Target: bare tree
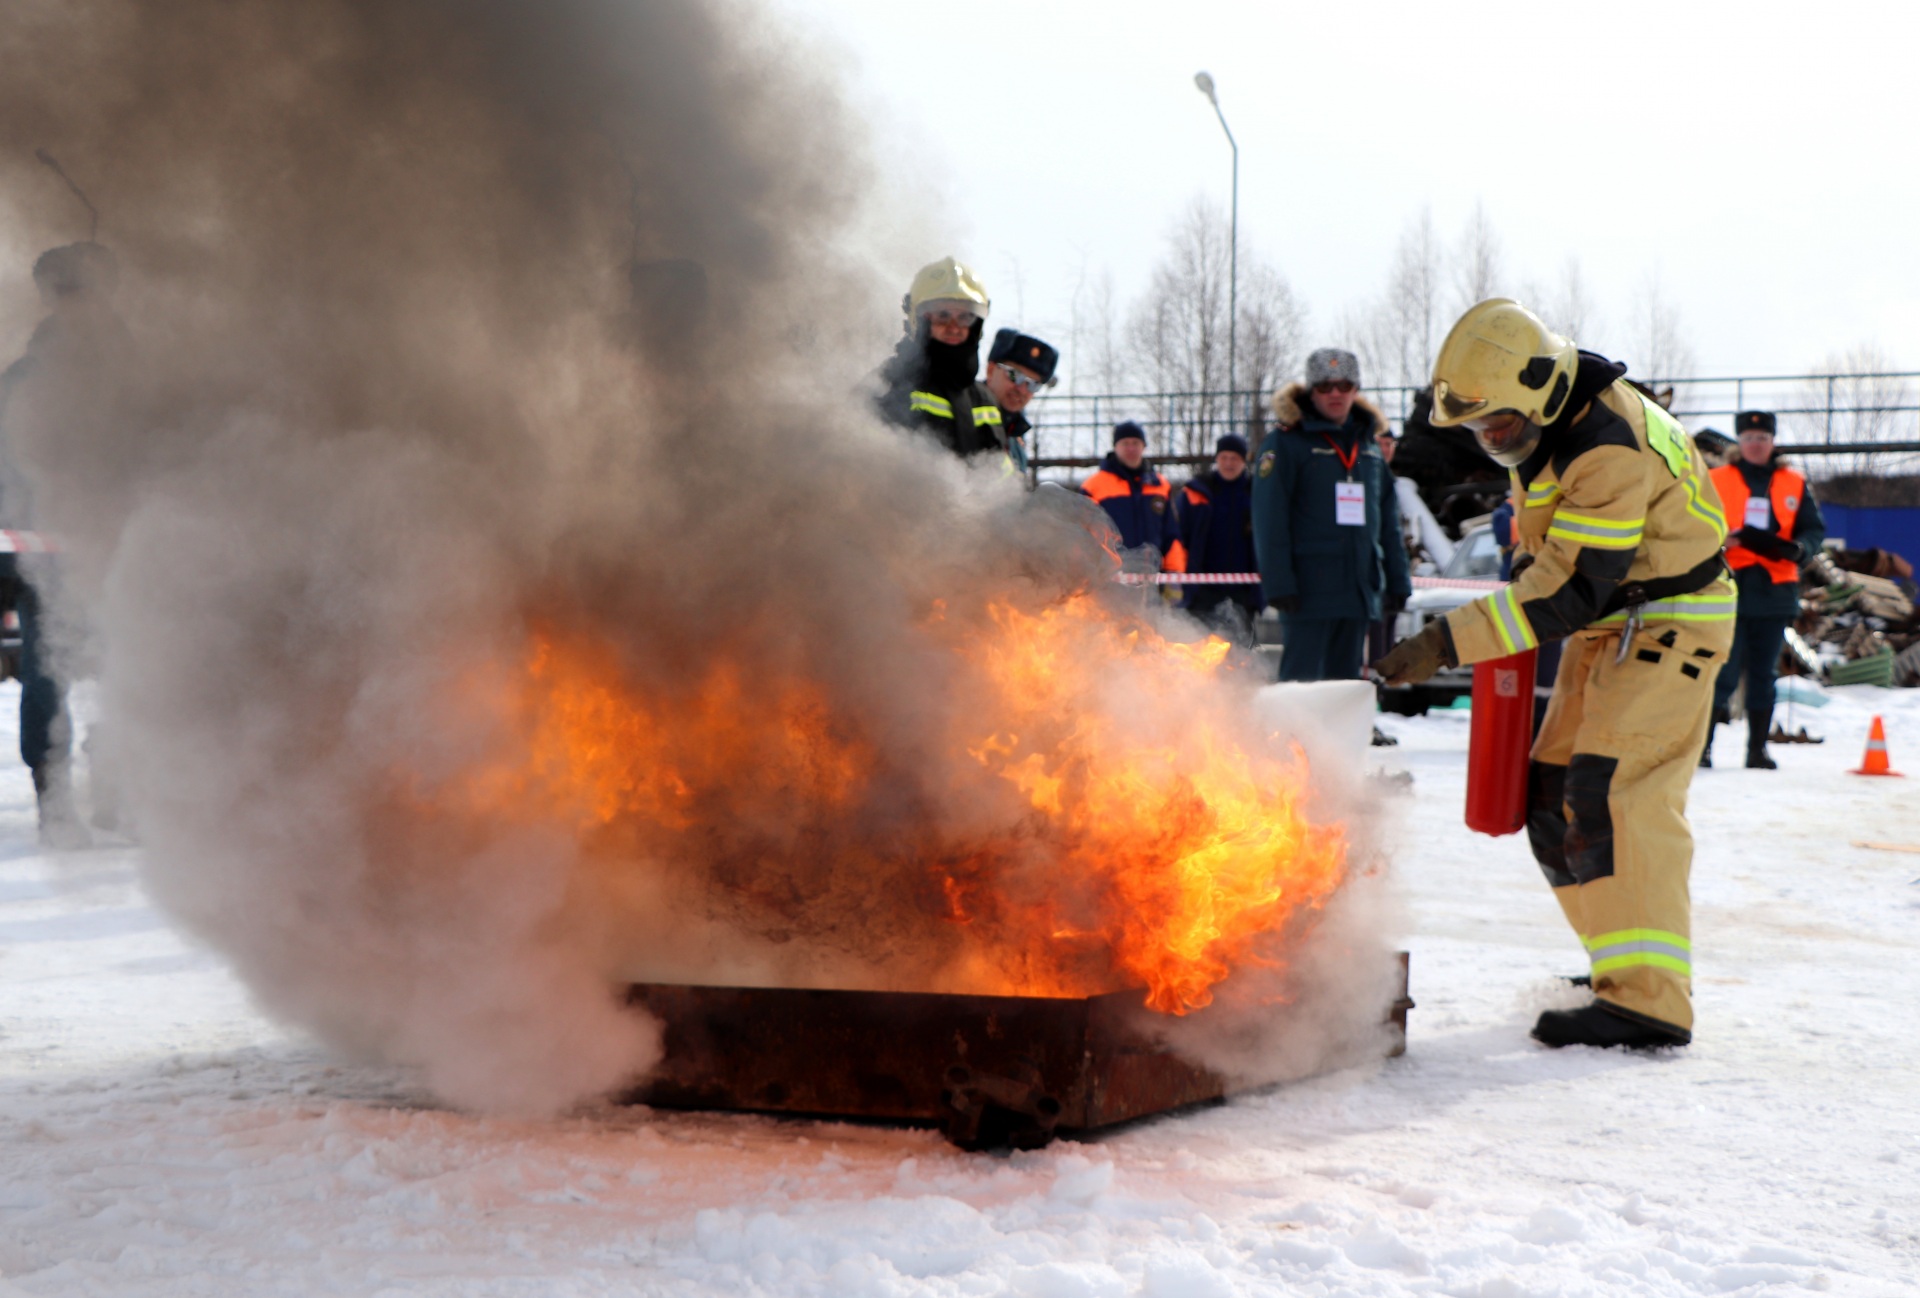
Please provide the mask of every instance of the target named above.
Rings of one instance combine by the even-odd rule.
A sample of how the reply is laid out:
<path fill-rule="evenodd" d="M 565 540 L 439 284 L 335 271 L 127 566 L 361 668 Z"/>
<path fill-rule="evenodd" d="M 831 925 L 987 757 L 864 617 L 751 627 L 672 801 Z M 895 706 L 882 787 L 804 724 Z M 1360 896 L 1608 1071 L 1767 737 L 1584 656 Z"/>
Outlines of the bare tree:
<path fill-rule="evenodd" d="M 1091 275 L 1083 264 L 1070 299 L 1066 350 L 1062 357 L 1065 385 L 1071 391 L 1116 392 L 1127 380 L 1123 351 L 1117 326 L 1120 317 L 1111 270 L 1104 268 L 1096 275 Z"/>
<path fill-rule="evenodd" d="M 1470 307 L 1489 298 L 1504 295 L 1503 246 L 1482 203 L 1477 203 L 1459 240 L 1453 262 L 1453 313 L 1456 318 Z"/>
<path fill-rule="evenodd" d="M 1422 385 L 1428 381 L 1439 337 L 1444 257 L 1429 209 L 1423 208 L 1402 233 L 1383 295 L 1360 320 L 1346 320 L 1363 361 L 1363 373 L 1374 376 L 1375 385 Z"/>
<path fill-rule="evenodd" d="M 1043 397 L 1032 413 L 1037 426 L 1032 449 L 1045 455 L 1064 457 L 1098 456 L 1102 444 L 1103 422 L 1111 404 L 1100 399 L 1133 386 L 1112 274 L 1104 266 L 1096 275 L 1082 262 L 1069 303 L 1069 317 L 1061 360 L 1062 388 L 1060 395 Z"/>
<path fill-rule="evenodd" d="M 1818 370 L 1829 377 L 1809 382 L 1798 392 L 1794 410 L 1784 413 L 1783 441 L 1831 443 L 1862 447 L 1848 454 L 1817 456 L 1819 475 L 1877 475 L 1912 471 L 1920 456 L 1869 449 L 1876 443 L 1915 439 L 1914 391 L 1909 381 L 1896 375 L 1900 367 L 1874 342 L 1865 342 L 1825 358 Z"/>
<path fill-rule="evenodd" d="M 1643 280 L 1634 303 L 1628 339 L 1633 353 L 1626 358 L 1631 376 L 1649 384 L 1690 378 L 1694 375 L 1695 356 L 1686 339 L 1677 309 L 1666 297 L 1657 274 L 1650 272 Z"/>
<path fill-rule="evenodd" d="M 1600 328 L 1600 317 L 1584 279 L 1578 258 L 1570 255 L 1563 264 L 1558 282 L 1549 289 L 1532 283 L 1523 289 L 1523 300 L 1550 328 L 1579 344 L 1591 346 Z"/>
<path fill-rule="evenodd" d="M 1251 264 L 1243 268 L 1239 302 L 1238 359 L 1238 391 L 1243 394 L 1257 394 L 1250 403 L 1244 397 L 1237 415 L 1252 426 L 1246 430 L 1251 437 L 1263 428 L 1267 420 L 1265 396 L 1303 371 L 1305 312 L 1286 278 L 1266 262 L 1242 257 Z"/>
<path fill-rule="evenodd" d="M 1161 446 L 1176 453 L 1205 454 L 1215 436 L 1234 427 L 1238 418 L 1228 394 L 1231 226 L 1225 213 L 1204 198 L 1196 198 L 1170 233 L 1164 257 L 1155 270 L 1148 289 L 1128 315 L 1126 349 L 1131 373 L 1154 393 L 1149 414 L 1162 431 Z M 1239 305 L 1239 388 L 1242 393 L 1259 389 L 1289 363 L 1297 351 L 1302 324 L 1296 299 L 1283 276 L 1243 245 L 1240 258 L 1241 286 Z"/>

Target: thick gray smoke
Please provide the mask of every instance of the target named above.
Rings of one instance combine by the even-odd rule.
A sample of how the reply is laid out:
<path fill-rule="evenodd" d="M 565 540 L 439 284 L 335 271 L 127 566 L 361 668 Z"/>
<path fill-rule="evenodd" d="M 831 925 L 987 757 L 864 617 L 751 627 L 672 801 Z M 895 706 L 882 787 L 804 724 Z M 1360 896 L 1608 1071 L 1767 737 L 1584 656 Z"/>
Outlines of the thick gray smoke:
<path fill-rule="evenodd" d="M 857 392 L 900 286 L 872 276 L 861 253 L 878 181 L 837 96 L 760 13 L 713 0 L 12 0 L 0 26 L 0 230 L 16 258 L 84 234 L 71 193 L 34 156 L 44 147 L 88 190 L 122 269 L 116 306 L 131 342 L 50 357 L 5 430 L 37 487 L 38 525 L 65 538 L 69 595 L 90 617 L 109 737 L 147 846 L 151 886 L 172 912 L 233 960 L 266 1008 L 358 1053 L 412 1065 L 454 1103 L 545 1110 L 642 1073 L 658 1051 L 651 1027 L 615 1003 L 622 977 L 678 977 L 870 986 L 939 984 L 960 956 L 940 878 L 988 885 L 1010 911 L 1042 888 L 1049 853 L 1020 796 L 953 741 L 993 696 L 961 645 L 1000 599 L 1040 612 L 1104 574 L 1106 558 L 1074 519 L 874 424 Z M 1192 722 L 1197 688 L 1125 669 L 1073 696 L 1155 738 Z M 621 815 L 593 818 L 554 772 L 570 760 Z M 779 743 L 733 737 L 727 718 L 775 718 Z M 607 747 L 660 757 L 671 778 L 605 756 Z M 651 710 L 639 721 L 606 703 L 606 681 Z M 25 287 L 1 280 L 17 326 Z"/>

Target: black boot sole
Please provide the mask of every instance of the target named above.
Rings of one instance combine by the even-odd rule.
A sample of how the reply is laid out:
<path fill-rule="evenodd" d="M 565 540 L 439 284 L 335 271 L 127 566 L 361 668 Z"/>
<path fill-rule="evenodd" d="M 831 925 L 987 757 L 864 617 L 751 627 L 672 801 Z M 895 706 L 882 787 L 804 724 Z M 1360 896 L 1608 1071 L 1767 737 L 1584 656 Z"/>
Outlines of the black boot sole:
<path fill-rule="evenodd" d="M 1631 1012 L 1603 1001 L 1597 1000 L 1577 1010 L 1548 1010 L 1540 1015 L 1530 1035 L 1552 1049 L 1576 1045 L 1637 1050 L 1660 1050 L 1686 1046 L 1691 1042 L 1691 1032 Z"/>

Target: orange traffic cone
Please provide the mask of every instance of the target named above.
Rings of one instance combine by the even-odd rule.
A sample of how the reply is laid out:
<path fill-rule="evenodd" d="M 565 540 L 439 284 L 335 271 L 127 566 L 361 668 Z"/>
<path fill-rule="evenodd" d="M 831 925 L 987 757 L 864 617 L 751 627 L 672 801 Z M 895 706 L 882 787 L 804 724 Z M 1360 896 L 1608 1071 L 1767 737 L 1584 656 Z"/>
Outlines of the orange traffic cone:
<path fill-rule="evenodd" d="M 1863 761 L 1863 766 L 1851 773 L 1873 776 L 1899 776 L 1903 774 L 1891 769 L 1882 718 L 1876 714 L 1873 719 Z"/>

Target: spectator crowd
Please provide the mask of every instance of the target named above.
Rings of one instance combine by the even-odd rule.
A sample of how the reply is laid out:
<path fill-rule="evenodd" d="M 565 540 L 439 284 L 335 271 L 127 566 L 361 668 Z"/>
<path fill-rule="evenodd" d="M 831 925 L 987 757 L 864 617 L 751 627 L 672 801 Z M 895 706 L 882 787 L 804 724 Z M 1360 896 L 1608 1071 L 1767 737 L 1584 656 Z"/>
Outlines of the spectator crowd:
<path fill-rule="evenodd" d="M 1389 469 L 1395 445 L 1385 415 L 1362 393 L 1359 361 L 1351 351 L 1325 347 L 1309 356 L 1305 374 L 1274 397 L 1275 422 L 1255 450 L 1239 432 L 1218 437 L 1211 467 L 1176 485 L 1152 465 L 1149 430 L 1131 419 L 1114 425 L 1110 451 L 1079 487 L 1112 521 L 1127 571 L 1243 579 L 1181 583 L 1176 592 L 1182 606 L 1218 632 L 1252 644 L 1261 613 L 1270 609 L 1281 630 L 1280 679 L 1294 681 L 1360 678 L 1370 638 L 1377 653 L 1391 643 L 1390 626 L 1411 595 L 1408 527 L 1416 551 L 1450 557 L 1451 541 L 1416 494 Z M 1028 472 L 1027 408 L 1037 391 L 1054 384 L 1060 357 L 1053 345 L 1013 327 L 995 332 L 982 377 L 979 352 L 992 302 L 978 275 L 949 256 L 920 269 L 906 294 L 904 336 L 881 372 L 880 412 L 891 423 L 927 434 L 959 457 L 995 456 L 1009 474 Z"/>
<path fill-rule="evenodd" d="M 1310 353 L 1301 376 L 1273 395 L 1271 423 L 1217 437 L 1211 464 L 1178 484 L 1154 467 L 1151 430 L 1130 419 L 1112 427 L 1110 451 L 1077 488 L 1111 520 L 1127 572 L 1165 575 L 1162 591 L 1216 632 L 1243 644 L 1279 638 L 1278 677 L 1285 682 L 1354 679 L 1396 647 L 1395 625 L 1411 596 L 1413 571 L 1446 568 L 1465 528 L 1489 518 L 1503 555 L 1516 556 L 1520 532 L 1506 472 L 1454 410 L 1436 416 L 1432 389 L 1417 394 L 1398 437 L 1366 391 L 1357 354 L 1331 345 Z M 903 337 L 878 373 L 877 408 L 884 421 L 932 440 L 962 460 L 990 460 L 1005 474 L 1032 480 L 1029 410 L 1037 394 L 1055 384 L 1062 356 L 1055 346 L 1016 327 L 998 328 L 980 359 L 992 302 L 978 275 L 950 256 L 921 268 L 903 298 Z M 1724 723 L 1735 690 L 1742 691 L 1749 720 L 1747 765 L 1765 768 L 1775 664 L 1798 608 L 1800 566 L 1819 549 L 1825 526 L 1806 478 L 1778 461 L 1771 413 L 1741 412 L 1734 441 L 1706 431 L 1696 443 L 1727 461 L 1710 474 L 1733 533 L 1723 555 L 1738 588 L 1738 630 L 1714 692 L 1713 721 Z M 18 626 L 19 644 L 5 666 L 23 682 L 19 740 L 38 795 L 42 837 L 56 846 L 82 846 L 89 836 L 71 793 L 65 681 L 48 661 L 43 624 L 47 593 L 60 576 L 54 555 L 23 560 L 10 540 L 0 558 L 0 598 Z M 111 306 L 117 270 L 111 253 L 91 241 L 50 250 L 33 268 L 48 313 L 21 357 L 0 376 L 0 416 L 32 404 L 48 358 L 65 349 L 113 350 L 126 334 Z M 703 296 L 704 279 L 692 263 L 648 264 L 635 296 L 686 304 Z M 0 529 L 32 529 L 31 494 L 0 435 Z M 94 827 L 123 830 L 116 807 L 99 805 Z M 1550 692 L 1555 653 L 1542 654 L 1541 696 Z M 1657 427 L 1656 395 L 1640 389 Z"/>

